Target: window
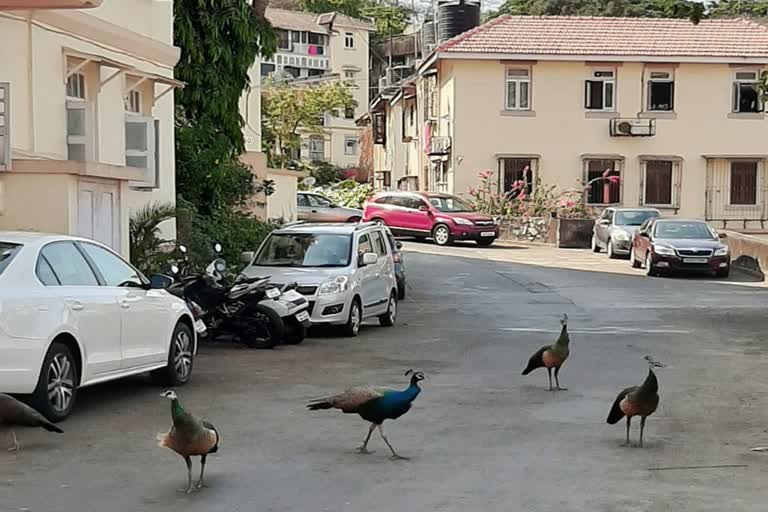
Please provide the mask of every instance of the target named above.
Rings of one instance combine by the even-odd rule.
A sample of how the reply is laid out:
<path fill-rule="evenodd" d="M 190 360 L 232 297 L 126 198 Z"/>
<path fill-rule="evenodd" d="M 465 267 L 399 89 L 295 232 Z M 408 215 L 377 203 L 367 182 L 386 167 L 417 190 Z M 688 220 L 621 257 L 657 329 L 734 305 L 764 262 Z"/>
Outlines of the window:
<path fill-rule="evenodd" d="M 297 198 L 297 202 L 299 207 L 308 207 L 310 206 L 309 201 L 307 195 L 303 194 L 298 194 Z"/>
<path fill-rule="evenodd" d="M 70 98 L 79 99 L 86 99 L 86 95 L 85 76 L 81 73 L 73 73 L 67 78 L 66 91 L 66 96 Z"/>
<path fill-rule="evenodd" d="M 387 256 L 387 251 L 384 240 L 379 232 L 372 232 L 371 235 L 373 242 L 374 249 L 378 256 L 382 257 L 383 256 Z"/>
<path fill-rule="evenodd" d="M 345 48 L 348 49 L 354 49 L 355 47 L 355 40 L 354 33 L 350 32 L 346 32 L 344 35 L 344 40 Z"/>
<path fill-rule="evenodd" d="M 258 267 L 262 266 L 271 267 L 295 267 L 299 268 L 316 267 L 347 267 L 350 262 L 352 239 L 351 235 L 323 234 L 297 233 L 271 234 L 259 250 L 253 265 Z"/>
<path fill-rule="evenodd" d="M 531 82 L 530 77 L 530 70 L 526 68 L 510 68 L 506 70 L 506 110 L 530 110 L 530 86 Z"/>
<path fill-rule="evenodd" d="M 671 71 L 651 71 L 647 82 L 648 98 L 648 111 L 674 111 L 674 79 Z"/>
<path fill-rule="evenodd" d="M 586 201 L 590 204 L 621 204 L 621 178 L 620 162 L 608 159 L 591 159 L 585 160 L 586 174 L 586 181 L 589 182 L 598 178 L 614 176 L 619 178 L 612 181 L 608 179 L 600 179 L 591 184 L 586 193 Z"/>
<path fill-rule="evenodd" d="M 755 113 L 763 111 L 763 106 L 758 94 L 759 77 L 757 71 L 736 71 L 733 85 L 733 112 L 738 113 Z"/>
<path fill-rule="evenodd" d="M 60 286 L 60 282 L 45 257 L 41 255 L 38 259 L 36 269 L 36 274 L 41 283 L 45 286 Z"/>
<path fill-rule="evenodd" d="M 358 139 L 355 137 L 345 137 L 345 155 L 353 156 L 358 154 Z"/>
<path fill-rule="evenodd" d="M 379 145 L 385 145 L 387 140 L 386 133 L 386 115 L 383 113 L 374 113 L 372 117 L 372 128 L 373 134 L 374 144 Z"/>
<path fill-rule="evenodd" d="M 311 194 L 306 196 L 310 206 L 315 207 L 319 207 L 323 208 L 330 207 L 332 203 L 331 201 L 321 196 Z"/>
<path fill-rule="evenodd" d="M 358 256 L 361 256 L 366 253 L 370 253 L 374 252 L 373 247 L 371 243 L 370 238 L 368 234 L 364 234 L 359 238 L 358 245 Z"/>
<path fill-rule="evenodd" d="M 275 31 L 278 41 L 278 48 L 286 50 L 291 48 L 291 42 L 288 31 L 279 29 Z"/>
<path fill-rule="evenodd" d="M 344 73 L 345 79 L 350 80 L 354 80 L 355 78 L 356 72 L 354 71 L 345 71 Z"/>
<path fill-rule="evenodd" d="M 90 145 L 90 110 L 89 105 L 86 101 L 76 100 L 68 100 L 66 104 L 67 138 L 67 160 L 84 161 L 89 160 L 91 143 Z"/>
<path fill-rule="evenodd" d="M 354 119 L 355 117 L 355 107 L 346 107 L 345 110 L 344 115 L 346 119 Z"/>
<path fill-rule="evenodd" d="M 500 161 L 501 169 L 503 176 L 503 189 L 501 192 L 508 195 L 512 198 L 517 197 L 523 190 L 527 194 L 531 194 L 533 189 L 533 182 L 532 159 L 519 158 L 507 158 Z M 515 186 L 516 181 L 525 183 L 522 187 Z"/>
<path fill-rule="evenodd" d="M 140 114 L 142 112 L 141 99 L 141 92 L 137 90 L 130 90 L 126 98 L 126 111 L 128 112 Z"/>
<path fill-rule="evenodd" d="M 614 111 L 615 79 L 615 71 L 597 70 L 592 72 L 590 79 L 586 80 L 585 85 L 585 107 L 587 110 Z"/>
<path fill-rule="evenodd" d="M 95 265 L 104 280 L 106 286 L 113 287 L 125 287 L 142 288 L 144 283 L 138 271 L 116 256 L 102 248 L 92 244 L 86 243 L 79 245 Z"/>
<path fill-rule="evenodd" d="M 730 177 L 730 205 L 757 205 L 757 162 L 739 161 L 731 162 Z"/>
<path fill-rule="evenodd" d="M 309 140 L 309 159 L 313 161 L 321 161 L 325 159 L 325 142 L 324 138 L 320 137 L 311 137 Z"/>
<path fill-rule="evenodd" d="M 647 205 L 670 206 L 674 204 L 673 198 L 674 194 L 674 182 L 675 168 L 678 164 L 676 162 L 664 160 L 650 160 L 645 162 L 645 172 L 644 197 L 643 204 Z"/>
<path fill-rule="evenodd" d="M 152 119 L 130 114 L 125 116 L 125 156 L 126 166 L 145 170 L 145 178 L 143 182 L 132 183 L 133 186 L 142 187 L 157 187 L 156 164 L 156 145 L 157 135 L 156 130 L 160 124 Z"/>
<path fill-rule="evenodd" d="M 262 63 L 260 67 L 260 73 L 262 77 L 267 77 L 274 73 L 276 69 L 276 68 L 275 64 L 272 64 Z"/>
<path fill-rule="evenodd" d="M 7 242 L 0 242 L 0 275 L 7 268 L 10 263 L 22 248 L 22 245 L 18 244 L 14 244 Z"/>
<path fill-rule="evenodd" d="M 41 257 L 45 259 L 53 272 L 62 286 L 98 286 L 99 284 L 93 271 L 84 257 L 72 242 L 57 242 L 45 246 L 41 252 Z"/>
<path fill-rule="evenodd" d="M 418 198 L 409 197 L 405 199 L 405 207 L 410 209 L 417 210 L 423 207 L 427 207 L 427 203 L 423 200 Z"/>

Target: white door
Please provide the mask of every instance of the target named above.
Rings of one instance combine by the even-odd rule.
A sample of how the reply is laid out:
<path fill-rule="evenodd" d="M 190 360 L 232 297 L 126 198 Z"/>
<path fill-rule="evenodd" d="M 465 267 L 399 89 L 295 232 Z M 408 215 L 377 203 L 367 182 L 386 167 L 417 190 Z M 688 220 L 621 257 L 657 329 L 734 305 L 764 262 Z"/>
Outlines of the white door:
<path fill-rule="evenodd" d="M 376 231 L 371 233 L 373 247 L 379 258 L 377 263 L 375 272 L 377 299 L 377 309 L 384 313 L 388 308 L 388 301 L 391 291 L 390 287 L 391 281 L 387 276 L 393 272 L 393 263 L 389 255 L 386 242 L 381 232 Z"/>
<path fill-rule="evenodd" d="M 362 266 L 362 255 L 366 253 L 375 253 L 370 234 L 362 234 L 358 241 L 358 248 L 357 252 L 358 258 L 359 271 L 361 275 L 361 296 L 363 308 L 363 316 L 367 317 L 374 314 L 379 300 L 380 292 L 377 288 L 377 279 L 376 277 L 378 266 L 377 264 Z"/>
<path fill-rule="evenodd" d="M 52 295 L 59 297 L 64 302 L 67 317 L 64 321 L 74 329 L 74 334 L 83 347 L 85 360 L 82 381 L 84 382 L 96 375 L 119 370 L 121 358 L 121 314 L 115 290 L 100 285 L 92 267 L 73 242 L 55 242 L 44 247 L 40 254 L 38 264 L 38 274 Z"/>
<path fill-rule="evenodd" d="M 81 181 L 79 185 L 78 196 L 78 235 L 87 238 L 95 240 L 117 251 L 120 251 L 119 220 L 119 189 L 117 184 L 109 184 Z"/>
<path fill-rule="evenodd" d="M 166 359 L 171 335 L 170 330 L 170 300 L 166 292 L 159 290 L 147 290 L 139 271 L 116 255 L 94 244 L 84 243 L 79 245 L 96 268 L 103 280 L 106 288 L 113 290 L 119 304 L 121 315 L 121 369 L 132 369 L 161 362 Z"/>

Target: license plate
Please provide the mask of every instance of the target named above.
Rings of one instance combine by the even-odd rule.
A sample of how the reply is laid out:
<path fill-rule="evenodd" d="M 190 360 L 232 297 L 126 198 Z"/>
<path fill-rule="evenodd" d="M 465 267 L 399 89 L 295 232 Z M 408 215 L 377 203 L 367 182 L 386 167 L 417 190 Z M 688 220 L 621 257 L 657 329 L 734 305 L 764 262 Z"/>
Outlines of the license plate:
<path fill-rule="evenodd" d="M 275 299 L 281 295 L 281 293 L 278 289 L 274 288 L 273 288 L 266 290 L 266 296 L 271 299 Z"/>
<path fill-rule="evenodd" d="M 488 232 L 481 232 L 481 236 L 484 237 L 492 237 L 496 235 L 496 233 L 492 231 Z"/>
<path fill-rule="evenodd" d="M 309 314 L 306 312 L 308 311 L 301 311 L 303 312 L 299 312 L 296 316 L 296 319 L 300 322 L 302 322 L 309 319 Z"/>
<path fill-rule="evenodd" d="M 197 332 L 202 334 L 202 333 L 206 332 L 207 329 L 205 324 L 202 320 L 199 320 L 195 321 L 195 328 Z"/>
<path fill-rule="evenodd" d="M 695 257 L 691 258 L 683 258 L 683 263 L 699 264 L 703 264 L 708 262 L 708 259 L 703 257 Z"/>

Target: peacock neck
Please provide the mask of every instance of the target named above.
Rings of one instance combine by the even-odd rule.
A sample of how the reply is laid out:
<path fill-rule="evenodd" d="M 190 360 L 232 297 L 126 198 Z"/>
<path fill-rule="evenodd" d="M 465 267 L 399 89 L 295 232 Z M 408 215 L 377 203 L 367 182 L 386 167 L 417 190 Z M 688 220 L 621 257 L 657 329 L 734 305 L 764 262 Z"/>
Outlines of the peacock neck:
<path fill-rule="evenodd" d="M 413 400 L 421 393 L 421 389 L 417 382 L 412 381 L 410 385 L 403 393 L 409 400 Z"/>
<path fill-rule="evenodd" d="M 183 407 L 180 403 L 178 399 L 173 399 L 171 403 L 171 414 L 173 419 L 176 420 L 181 418 L 185 416 L 186 412 Z"/>
<path fill-rule="evenodd" d="M 642 385 L 640 389 L 640 393 L 650 395 L 658 393 L 658 382 L 655 374 L 652 369 L 649 369 L 649 373 L 647 377 Z"/>
<path fill-rule="evenodd" d="M 555 344 L 562 347 L 568 347 L 570 339 L 567 329 L 567 324 L 563 324 L 562 329 L 561 327 L 561 332 Z"/>

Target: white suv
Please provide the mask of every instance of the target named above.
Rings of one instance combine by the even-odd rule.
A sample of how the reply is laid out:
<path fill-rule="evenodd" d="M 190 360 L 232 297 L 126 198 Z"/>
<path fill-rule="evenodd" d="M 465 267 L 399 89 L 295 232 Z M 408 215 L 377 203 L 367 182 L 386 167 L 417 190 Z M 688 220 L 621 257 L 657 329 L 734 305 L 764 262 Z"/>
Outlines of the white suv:
<path fill-rule="evenodd" d="M 93 241 L 56 235 L 0 232 L 0 392 L 32 395 L 32 404 L 51 421 L 60 421 L 67 417 L 74 407 L 78 388 L 148 371 L 165 385 L 183 385 L 191 378 L 196 348 L 193 318 L 185 303 L 164 290 L 173 280 L 164 276 L 153 276 L 151 281 L 109 249 Z"/>
<path fill-rule="evenodd" d="M 364 319 L 377 317 L 382 326 L 395 325 L 397 310 L 397 283 L 395 277 L 393 256 L 384 227 L 375 223 L 353 224 L 308 224 L 296 223 L 272 232 L 262 244 L 249 266 L 243 271 L 248 277 L 269 276 L 276 286 L 297 282 L 299 293 L 305 295 L 310 302 L 311 324 L 342 325 L 347 336 L 356 336 Z"/>

